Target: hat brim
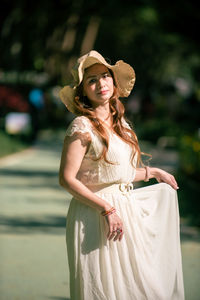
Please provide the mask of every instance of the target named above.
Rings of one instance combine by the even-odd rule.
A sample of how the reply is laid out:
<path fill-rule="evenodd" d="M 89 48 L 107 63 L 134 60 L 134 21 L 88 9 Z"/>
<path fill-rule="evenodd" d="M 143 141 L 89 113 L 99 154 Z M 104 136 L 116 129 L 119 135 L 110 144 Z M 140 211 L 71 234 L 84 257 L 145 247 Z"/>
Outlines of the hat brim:
<path fill-rule="evenodd" d="M 75 97 L 76 91 L 76 86 L 74 87 L 68 86 L 66 86 L 60 90 L 59 95 L 60 98 L 70 112 L 75 113 L 74 99 Z"/>
<path fill-rule="evenodd" d="M 135 83 L 135 80 L 136 78 L 134 69 L 128 64 L 120 60 L 119 62 L 118 60 L 114 66 L 110 65 L 107 67 L 113 71 L 114 76 L 119 93 L 119 96 L 122 97 L 127 97 L 130 95 L 131 91 L 132 90 Z"/>

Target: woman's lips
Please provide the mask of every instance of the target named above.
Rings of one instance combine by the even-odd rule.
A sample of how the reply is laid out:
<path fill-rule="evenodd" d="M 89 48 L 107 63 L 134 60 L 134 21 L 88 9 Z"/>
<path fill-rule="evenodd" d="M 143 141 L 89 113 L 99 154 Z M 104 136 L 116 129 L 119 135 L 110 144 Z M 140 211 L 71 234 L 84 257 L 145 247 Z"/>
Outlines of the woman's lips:
<path fill-rule="evenodd" d="M 103 90 L 99 92 L 97 93 L 101 95 L 107 94 L 108 90 Z"/>

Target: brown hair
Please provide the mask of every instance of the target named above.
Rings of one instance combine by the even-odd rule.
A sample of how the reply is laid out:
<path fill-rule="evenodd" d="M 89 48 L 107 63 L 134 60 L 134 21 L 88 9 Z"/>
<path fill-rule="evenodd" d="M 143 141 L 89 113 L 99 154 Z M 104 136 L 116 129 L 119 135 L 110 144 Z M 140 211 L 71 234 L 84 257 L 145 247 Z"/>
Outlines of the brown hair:
<path fill-rule="evenodd" d="M 117 88 L 114 81 L 114 91 L 112 96 L 109 101 L 110 109 L 112 115 L 113 121 L 112 129 L 121 139 L 132 147 L 132 156 L 131 161 L 133 165 L 133 159 L 137 153 L 137 165 L 141 164 L 141 151 L 139 146 L 137 137 L 134 131 L 130 128 L 123 126 L 122 119 L 126 117 L 124 117 L 125 110 L 124 106 L 120 100 L 119 100 Z M 81 83 L 76 90 L 76 95 L 74 100 L 75 112 L 78 115 L 83 115 L 87 117 L 91 122 L 94 127 L 101 138 L 104 146 L 101 155 L 98 159 L 103 159 L 107 162 L 112 164 L 112 162 L 109 162 L 106 157 L 106 154 L 108 150 L 109 142 L 109 138 L 107 132 L 97 117 L 91 105 L 90 101 L 87 96 L 83 96 L 83 84 Z M 114 80 L 114 77 L 112 73 L 111 74 Z"/>

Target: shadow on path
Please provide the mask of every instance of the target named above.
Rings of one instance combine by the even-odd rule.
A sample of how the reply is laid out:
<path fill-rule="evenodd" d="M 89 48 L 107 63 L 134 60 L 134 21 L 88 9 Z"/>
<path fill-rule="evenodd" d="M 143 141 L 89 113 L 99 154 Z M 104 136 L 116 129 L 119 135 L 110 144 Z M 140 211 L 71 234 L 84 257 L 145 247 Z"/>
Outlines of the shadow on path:
<path fill-rule="evenodd" d="M 58 171 L 54 171 L 46 170 L 48 171 L 43 170 L 23 169 L 13 169 L 1 168 L 0 171 L 0 175 L 6 176 L 10 176 L 31 177 L 55 177 L 57 180 L 58 176 Z"/>
<path fill-rule="evenodd" d="M 57 233 L 55 234 L 65 234 L 66 218 L 62 216 L 58 216 L 50 215 L 46 216 L 26 217 L 15 217 L 0 215 L 0 219 L 1 233 L 4 234 L 36 234 L 40 233 L 51 234 Z"/>

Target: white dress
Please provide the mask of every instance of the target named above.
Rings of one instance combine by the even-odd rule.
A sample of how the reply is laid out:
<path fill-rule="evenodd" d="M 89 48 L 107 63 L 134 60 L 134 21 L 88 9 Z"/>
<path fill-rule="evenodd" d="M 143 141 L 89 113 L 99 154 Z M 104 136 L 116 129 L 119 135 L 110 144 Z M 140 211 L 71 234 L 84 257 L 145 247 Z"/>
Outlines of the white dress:
<path fill-rule="evenodd" d="M 77 178 L 103 199 L 111 203 L 116 209 L 123 222 L 125 231 L 122 241 L 108 241 L 106 235 L 108 228 L 104 217 L 96 210 L 73 198 L 71 201 L 67 217 L 66 237 L 70 275 L 70 286 L 71 300 L 184 300 L 184 295 L 179 230 L 179 215 L 176 191 L 164 183 L 157 184 L 133 190 L 131 183 L 134 179 L 135 169 L 130 162 L 131 156 L 131 148 L 114 133 L 110 133 L 107 159 L 115 164 L 109 164 L 102 160 L 93 160 L 101 155 L 102 147 L 101 140 L 86 117 L 81 116 L 74 119 L 67 130 L 67 136 L 78 134 L 82 137 L 90 135 L 91 141 L 90 147 L 82 162 Z"/>

